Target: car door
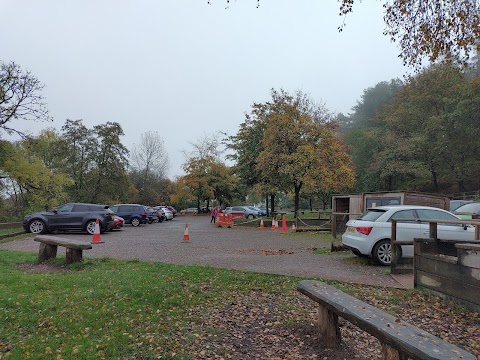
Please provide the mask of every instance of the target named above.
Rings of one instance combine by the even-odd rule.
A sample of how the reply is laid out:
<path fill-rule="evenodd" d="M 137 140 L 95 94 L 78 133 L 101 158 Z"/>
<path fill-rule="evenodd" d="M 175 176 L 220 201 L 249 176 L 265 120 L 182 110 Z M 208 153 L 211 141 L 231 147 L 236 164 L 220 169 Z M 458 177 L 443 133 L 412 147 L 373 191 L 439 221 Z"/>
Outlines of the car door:
<path fill-rule="evenodd" d="M 72 211 L 74 204 L 65 204 L 58 208 L 53 212 L 48 214 L 47 216 L 49 227 L 60 229 L 61 228 L 67 228 L 71 226 L 73 220 L 73 216 Z"/>
<path fill-rule="evenodd" d="M 75 204 L 72 210 L 72 213 L 70 227 L 78 228 L 79 229 L 83 228 L 85 216 L 91 212 L 91 211 L 88 205 L 82 204 Z"/>
<path fill-rule="evenodd" d="M 471 226 L 466 226 L 462 224 L 445 224 L 437 223 L 437 236 L 439 239 L 452 240 L 461 240 L 463 241 L 474 240 L 474 228 Z M 455 220 L 459 220 L 454 215 L 447 212 L 442 211 L 433 209 L 418 209 L 417 211 L 419 219 L 432 219 Z M 422 237 L 429 238 L 429 222 L 422 222 Z"/>
<path fill-rule="evenodd" d="M 390 220 L 397 220 L 397 226 L 396 239 L 400 241 L 408 240 L 412 240 L 415 238 L 421 237 L 421 229 L 420 224 L 417 219 L 417 216 L 414 209 L 407 209 L 403 210 L 400 210 L 396 212 L 391 216 Z M 413 245 L 403 245 L 402 248 L 402 257 L 413 257 Z"/>
<path fill-rule="evenodd" d="M 131 221 L 132 215 L 131 206 L 129 205 L 120 205 L 118 208 L 118 216 L 124 218 L 125 222 L 130 223 Z"/>

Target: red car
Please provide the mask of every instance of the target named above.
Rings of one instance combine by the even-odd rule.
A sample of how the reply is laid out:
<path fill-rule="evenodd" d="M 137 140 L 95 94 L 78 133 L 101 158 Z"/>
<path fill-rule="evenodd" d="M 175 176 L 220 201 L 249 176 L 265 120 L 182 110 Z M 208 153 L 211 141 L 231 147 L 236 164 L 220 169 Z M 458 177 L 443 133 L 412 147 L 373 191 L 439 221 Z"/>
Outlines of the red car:
<path fill-rule="evenodd" d="M 112 228 L 110 229 L 113 230 L 120 230 L 124 225 L 124 219 L 122 217 L 115 215 L 113 215 L 114 219 L 114 223 Z"/>

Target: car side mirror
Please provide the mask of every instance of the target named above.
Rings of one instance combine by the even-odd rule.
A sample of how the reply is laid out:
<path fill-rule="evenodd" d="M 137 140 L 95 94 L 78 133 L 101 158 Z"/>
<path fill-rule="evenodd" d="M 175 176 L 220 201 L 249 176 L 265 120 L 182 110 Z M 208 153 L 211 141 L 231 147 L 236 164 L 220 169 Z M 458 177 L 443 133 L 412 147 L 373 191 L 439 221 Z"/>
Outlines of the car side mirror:
<path fill-rule="evenodd" d="M 51 211 L 55 214 L 59 213 L 58 212 L 58 209 L 55 208 Z"/>

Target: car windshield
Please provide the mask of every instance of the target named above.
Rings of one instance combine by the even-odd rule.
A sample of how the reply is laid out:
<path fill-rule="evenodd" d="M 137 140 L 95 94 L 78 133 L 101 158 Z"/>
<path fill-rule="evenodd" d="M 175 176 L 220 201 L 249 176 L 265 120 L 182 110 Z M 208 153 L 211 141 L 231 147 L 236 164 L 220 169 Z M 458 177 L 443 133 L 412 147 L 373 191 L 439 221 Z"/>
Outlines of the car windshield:
<path fill-rule="evenodd" d="M 474 213 L 476 214 L 480 213 L 480 203 L 471 203 L 460 206 L 456 210 L 456 212 L 461 213 Z"/>
<path fill-rule="evenodd" d="M 386 212 L 386 210 L 378 209 L 369 209 L 360 216 L 357 220 L 372 221 L 374 222 L 375 221 Z"/>

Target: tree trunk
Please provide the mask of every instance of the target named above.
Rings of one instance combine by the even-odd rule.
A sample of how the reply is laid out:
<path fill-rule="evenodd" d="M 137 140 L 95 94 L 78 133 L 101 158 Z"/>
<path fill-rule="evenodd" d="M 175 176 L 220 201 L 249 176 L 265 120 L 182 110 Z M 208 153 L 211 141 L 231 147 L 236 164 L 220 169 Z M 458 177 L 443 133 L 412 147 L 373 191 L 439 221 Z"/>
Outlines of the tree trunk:
<path fill-rule="evenodd" d="M 302 183 L 298 184 L 294 184 L 295 193 L 294 204 L 294 216 L 296 220 L 298 217 L 299 204 L 300 196 L 300 192 L 302 185 Z"/>
<path fill-rule="evenodd" d="M 266 216 L 269 217 L 270 213 L 269 208 L 269 197 L 267 192 L 265 195 L 266 212 Z"/>
<path fill-rule="evenodd" d="M 275 196 L 274 194 L 270 194 L 270 201 L 271 205 L 270 206 L 272 214 L 275 210 L 274 201 L 275 203 Z"/>
<path fill-rule="evenodd" d="M 434 189 L 435 192 L 437 192 L 439 188 L 437 175 L 436 171 L 431 171 L 432 178 L 432 182 Z"/>

